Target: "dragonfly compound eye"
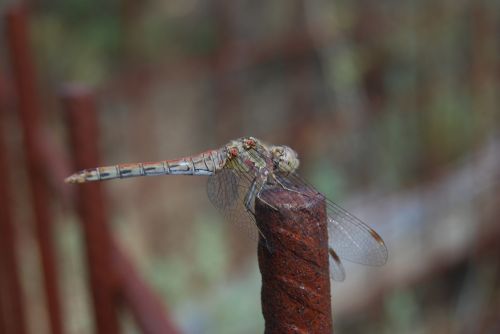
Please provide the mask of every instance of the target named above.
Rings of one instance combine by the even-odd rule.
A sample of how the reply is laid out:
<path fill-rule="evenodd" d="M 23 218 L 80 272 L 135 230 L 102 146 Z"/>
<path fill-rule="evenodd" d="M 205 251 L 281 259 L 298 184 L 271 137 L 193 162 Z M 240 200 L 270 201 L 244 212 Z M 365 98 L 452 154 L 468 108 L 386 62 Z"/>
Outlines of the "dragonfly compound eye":
<path fill-rule="evenodd" d="M 294 172 L 299 166 L 299 160 L 297 154 L 294 150 L 289 147 L 285 146 L 276 146 L 272 148 L 273 158 L 274 162 L 276 166 L 281 172 L 288 173 Z"/>

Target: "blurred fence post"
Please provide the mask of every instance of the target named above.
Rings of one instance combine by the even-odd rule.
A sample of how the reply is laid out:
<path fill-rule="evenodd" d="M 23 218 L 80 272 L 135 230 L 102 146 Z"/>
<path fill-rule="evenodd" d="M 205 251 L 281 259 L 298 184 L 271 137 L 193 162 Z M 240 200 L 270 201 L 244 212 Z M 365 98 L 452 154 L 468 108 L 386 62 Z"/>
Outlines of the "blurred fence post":
<path fill-rule="evenodd" d="M 11 195 L 11 186 L 9 174 L 9 169 L 11 166 L 8 162 L 8 155 L 4 141 L 5 136 L 4 129 L 4 102 L 2 92 L 0 92 L 0 174 L 4 180 L 0 184 L 0 291 L 0 332 L 7 333 L 15 333 L 22 334 L 26 333 L 25 314 L 22 289 L 19 274 L 19 269 L 17 263 L 17 242 L 11 208 L 13 207 Z"/>
<path fill-rule="evenodd" d="M 61 309 L 58 288 L 58 278 L 56 272 L 54 249 L 52 237 L 52 223 L 49 211 L 49 194 L 44 173 L 46 165 L 44 161 L 38 145 L 38 140 L 40 136 L 40 107 L 39 98 L 36 87 L 36 77 L 29 44 L 27 17 L 25 9 L 21 6 L 14 5 L 7 10 L 6 21 L 6 32 L 18 100 L 18 107 L 24 140 L 24 148 L 26 156 L 29 182 L 32 194 L 32 203 L 37 236 L 44 277 L 44 287 L 47 299 L 49 320 L 52 333 L 58 334 L 62 333 Z"/>
<path fill-rule="evenodd" d="M 112 265 L 111 238 L 107 223 L 104 197 L 99 182 L 79 185 L 77 190 L 80 216 L 82 221 L 86 248 L 90 284 L 93 300 L 93 306 L 97 333 L 104 334 L 113 334 L 119 332 L 119 325 L 115 305 L 118 288 L 117 277 Z M 78 170 L 96 166 L 99 162 L 97 142 L 98 142 L 98 128 L 93 94 L 86 88 L 75 86 L 66 86 L 62 93 L 62 99 L 66 115 L 72 147 L 74 167 Z"/>
<path fill-rule="evenodd" d="M 146 334 L 175 334 L 180 333 L 166 315 L 166 311 L 161 302 L 144 282 L 130 262 L 118 246 L 108 228 L 104 200 L 99 182 L 78 185 L 78 198 L 86 242 L 88 264 L 92 292 L 94 300 L 94 308 L 98 333 L 118 333 L 118 323 L 116 313 L 119 297 L 130 310 L 142 332 Z M 99 165 L 99 161 L 97 144 L 98 140 L 98 127 L 93 94 L 86 88 L 74 85 L 65 87 L 62 94 L 62 99 L 66 110 L 76 171 Z"/>
<path fill-rule="evenodd" d="M 258 253 L 259 265 L 262 276 L 262 288 L 261 293 L 262 311 L 265 321 L 265 334 L 292 333 L 300 333 L 331 334 L 333 329 L 332 321 L 329 267 L 328 238 L 325 201 L 322 196 L 308 196 L 295 192 L 285 190 L 280 187 L 265 189 L 260 196 L 264 199 L 271 196 L 278 211 L 270 207 L 257 198 L 255 206 L 257 223 L 267 240 L 259 239 Z"/>

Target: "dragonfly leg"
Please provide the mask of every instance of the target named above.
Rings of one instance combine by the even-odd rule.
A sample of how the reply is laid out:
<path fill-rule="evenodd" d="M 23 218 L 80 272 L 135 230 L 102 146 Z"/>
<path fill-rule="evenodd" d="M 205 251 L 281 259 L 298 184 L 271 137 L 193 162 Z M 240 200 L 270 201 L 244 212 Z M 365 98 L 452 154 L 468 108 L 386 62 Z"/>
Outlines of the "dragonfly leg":
<path fill-rule="evenodd" d="M 250 187 L 244 198 L 244 205 L 247 210 L 255 216 L 254 199 L 258 196 L 260 200 L 273 209 L 277 211 L 277 208 L 272 205 L 263 199 L 259 195 L 263 188 L 264 184 L 262 180 L 256 177 L 252 182 Z M 256 225 L 259 233 L 262 237 L 266 244 L 266 248 L 272 253 L 272 248 L 268 240 L 263 233 L 257 224 Z"/>
<path fill-rule="evenodd" d="M 252 182 L 247 192 L 243 201 L 246 210 L 252 214 L 254 217 L 255 215 L 255 209 L 253 204 L 256 202 L 252 200 L 255 198 L 257 191 L 257 176 Z M 265 241 L 268 249 L 271 249 L 267 240 L 266 236 L 262 232 L 257 224 L 255 224 L 259 233 Z"/>
<path fill-rule="evenodd" d="M 257 197 L 264 203 L 271 208 L 276 211 L 280 211 L 277 208 L 270 203 L 260 196 L 260 189 L 258 193 L 256 196 Z"/>
<path fill-rule="evenodd" d="M 277 177 L 273 175 L 274 180 L 284 189 L 288 191 L 294 192 L 297 193 L 302 194 L 302 192 L 288 187 L 281 182 Z"/>
<path fill-rule="evenodd" d="M 276 211 L 279 211 L 276 207 L 267 201 L 262 197 L 260 195 L 264 187 L 265 182 L 263 181 L 258 184 L 258 189 L 256 189 L 256 192 L 255 197 L 259 198 L 259 200 L 260 200 L 264 203 L 271 208 Z"/>
<path fill-rule="evenodd" d="M 254 178 L 244 199 L 244 204 L 247 210 L 255 214 L 253 205 L 254 203 L 252 200 L 257 197 L 268 206 L 277 211 L 279 210 L 274 206 L 261 197 L 260 198 L 260 194 L 264 186 L 264 181 L 261 176 L 260 179 L 259 176 L 258 176 Z"/>
<path fill-rule="evenodd" d="M 254 178 L 245 196 L 244 201 L 244 205 L 246 209 L 254 215 L 255 215 L 254 208 L 252 205 L 252 200 L 255 196 L 256 192 L 256 178 Z"/>

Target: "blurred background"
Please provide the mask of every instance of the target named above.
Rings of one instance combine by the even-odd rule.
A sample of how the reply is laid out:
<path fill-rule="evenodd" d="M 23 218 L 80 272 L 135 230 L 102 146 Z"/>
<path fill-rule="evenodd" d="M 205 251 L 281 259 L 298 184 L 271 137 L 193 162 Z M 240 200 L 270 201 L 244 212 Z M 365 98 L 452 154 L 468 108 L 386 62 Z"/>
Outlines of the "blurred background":
<path fill-rule="evenodd" d="M 176 158 L 221 146 L 231 139 L 251 135 L 271 143 L 289 145 L 299 153 L 302 175 L 326 195 L 368 223 L 383 236 L 389 251 L 389 262 L 381 269 L 346 264 L 347 281 L 331 284 L 335 333 L 500 333 L 500 325 L 500 132 L 500 1 L 434 1 L 220 0 L 122 1 L 72 0 L 58 1 L 28 0 L 27 30 L 39 107 L 40 130 L 47 139 L 45 162 L 49 175 L 39 173 L 47 193 L 45 206 L 50 213 L 64 333 L 92 333 L 95 327 L 82 229 L 73 188 L 61 182 L 72 170 L 70 136 L 60 99 L 61 85 L 72 81 L 93 88 L 97 106 L 99 135 L 89 134 L 89 141 L 97 141 L 102 165 Z M 111 233 L 135 267 L 168 310 L 171 321 L 185 333 L 260 333 L 265 328 L 260 306 L 260 277 L 256 257 L 256 244 L 239 229 L 224 221 L 206 197 L 206 178 L 171 176 L 122 180 L 102 184 Z M 18 267 L 28 333 L 51 333 L 32 206 L 32 178 L 26 166 L 26 130 L 18 114 L 19 96 L 8 21 L 3 14 L 0 41 L 0 95 L 3 137 L 12 221 L 14 225 Z M 119 317 L 124 333 L 141 332 L 126 311 Z M 0 12 L 7 13 L 16 1 L 2 1 Z"/>

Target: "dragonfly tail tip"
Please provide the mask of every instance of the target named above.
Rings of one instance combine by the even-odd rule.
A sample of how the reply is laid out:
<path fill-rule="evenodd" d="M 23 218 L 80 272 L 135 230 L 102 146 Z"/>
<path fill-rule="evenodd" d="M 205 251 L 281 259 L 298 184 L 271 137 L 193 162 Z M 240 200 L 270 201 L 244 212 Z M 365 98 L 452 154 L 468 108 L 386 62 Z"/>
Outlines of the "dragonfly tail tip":
<path fill-rule="evenodd" d="M 70 184 L 81 183 L 85 182 L 85 180 L 81 175 L 77 174 L 74 174 L 70 176 L 66 178 L 65 178 L 64 182 Z"/>

